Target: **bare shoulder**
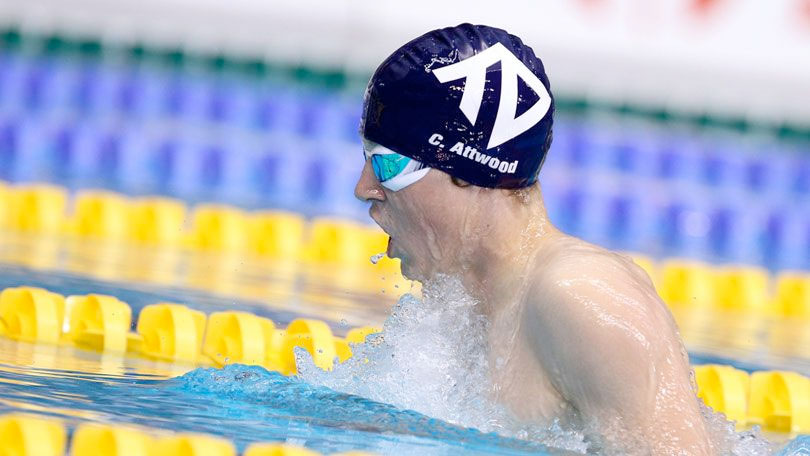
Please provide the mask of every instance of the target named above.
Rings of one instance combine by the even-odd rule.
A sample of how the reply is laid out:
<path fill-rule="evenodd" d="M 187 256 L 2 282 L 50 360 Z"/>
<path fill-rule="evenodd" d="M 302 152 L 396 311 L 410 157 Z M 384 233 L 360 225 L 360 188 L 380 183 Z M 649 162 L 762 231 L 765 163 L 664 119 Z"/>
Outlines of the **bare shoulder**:
<path fill-rule="evenodd" d="M 689 376 L 689 364 L 675 324 L 666 307 L 657 295 L 646 273 L 629 258 L 573 238 L 563 238 L 539 257 L 533 273 L 535 279 L 523 322 L 534 352 L 550 376 L 551 382 L 564 398 L 586 416 L 595 417 L 603 427 L 615 425 L 651 446 L 649 453 L 668 454 L 680 447 L 678 454 L 706 454 L 708 446 Z"/>
<path fill-rule="evenodd" d="M 577 291 L 605 292 L 606 296 L 632 298 L 644 301 L 657 307 L 657 294 L 649 277 L 642 268 L 635 264 L 631 258 L 623 254 L 609 250 L 570 236 L 564 236 L 539 256 L 533 274 L 534 296 L 540 305 L 543 300 L 550 300 L 571 298 L 571 294 Z M 630 304 L 624 298 L 620 304 Z"/>
<path fill-rule="evenodd" d="M 547 367 L 560 373 L 560 388 L 565 390 L 574 385 L 605 385 L 616 373 L 630 369 L 640 373 L 649 370 L 663 345 L 669 340 L 677 339 L 669 314 L 657 296 L 645 273 L 627 257 L 571 237 L 565 237 L 539 257 L 533 273 L 535 279 L 528 299 L 525 323 L 533 335 L 533 345 L 545 355 Z M 614 392 L 616 396 L 621 396 L 628 391 L 618 387 Z M 638 379 L 643 383 L 648 381 L 649 376 L 643 373 Z M 566 391 L 573 395 L 581 392 Z"/>

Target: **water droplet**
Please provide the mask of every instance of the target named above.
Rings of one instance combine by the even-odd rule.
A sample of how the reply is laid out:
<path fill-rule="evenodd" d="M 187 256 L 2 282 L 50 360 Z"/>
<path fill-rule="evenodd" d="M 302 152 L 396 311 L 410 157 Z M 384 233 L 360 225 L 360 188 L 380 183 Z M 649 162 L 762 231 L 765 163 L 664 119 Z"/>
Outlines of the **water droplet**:
<path fill-rule="evenodd" d="M 387 254 L 384 252 L 380 252 L 382 253 L 379 253 L 370 257 L 370 260 L 372 264 L 376 264 Z"/>

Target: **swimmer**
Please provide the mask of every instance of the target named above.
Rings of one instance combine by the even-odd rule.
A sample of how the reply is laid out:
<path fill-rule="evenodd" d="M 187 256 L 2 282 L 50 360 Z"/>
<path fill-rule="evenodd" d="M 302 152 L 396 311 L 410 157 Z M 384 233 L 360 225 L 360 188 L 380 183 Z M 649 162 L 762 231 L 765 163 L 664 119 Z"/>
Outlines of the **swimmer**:
<path fill-rule="evenodd" d="M 549 222 L 537 176 L 551 143 L 554 101 L 542 62 L 522 40 L 500 29 L 464 24 L 427 33 L 401 47 L 383 62 L 373 75 L 366 90 L 361 130 L 366 162 L 354 192 L 359 199 L 371 202 L 370 215 L 389 236 L 387 255 L 401 259 L 402 274 L 411 279 L 423 281 L 440 274 L 458 276 L 489 319 L 489 354 L 495 399 L 518 417 L 541 425 L 557 419 L 586 430 L 595 451 L 610 453 L 703 455 L 713 451 L 691 377 L 689 362 L 674 320 L 645 272 L 627 257 L 562 233 Z"/>

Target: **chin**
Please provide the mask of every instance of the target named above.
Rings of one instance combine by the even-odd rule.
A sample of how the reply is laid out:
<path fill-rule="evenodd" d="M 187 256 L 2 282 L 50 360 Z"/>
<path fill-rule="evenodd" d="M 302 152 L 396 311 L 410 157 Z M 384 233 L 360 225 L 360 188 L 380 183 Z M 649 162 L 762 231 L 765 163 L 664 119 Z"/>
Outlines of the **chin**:
<path fill-rule="evenodd" d="M 408 255 L 407 252 L 402 249 L 400 245 L 392 241 L 389 245 L 388 256 L 392 258 L 398 258 L 400 261 L 400 270 L 402 275 L 408 280 L 419 281 L 423 280 L 424 274 L 420 267 L 415 266 L 411 260 L 411 255 Z"/>
<path fill-rule="evenodd" d="M 401 258 L 400 268 L 402 274 L 406 279 L 414 281 L 421 281 L 425 278 L 423 272 L 412 266 L 410 262 L 406 258 Z"/>

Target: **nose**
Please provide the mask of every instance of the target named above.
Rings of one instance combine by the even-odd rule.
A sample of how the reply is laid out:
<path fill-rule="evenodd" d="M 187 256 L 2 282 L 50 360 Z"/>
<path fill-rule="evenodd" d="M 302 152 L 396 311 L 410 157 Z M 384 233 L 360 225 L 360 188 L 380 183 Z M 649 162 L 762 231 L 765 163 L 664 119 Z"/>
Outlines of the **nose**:
<path fill-rule="evenodd" d="M 356 185 L 354 193 L 357 198 L 365 202 L 373 200 L 381 201 L 385 201 L 385 195 L 382 186 L 372 170 L 371 160 L 366 160 L 359 179 Z"/>

